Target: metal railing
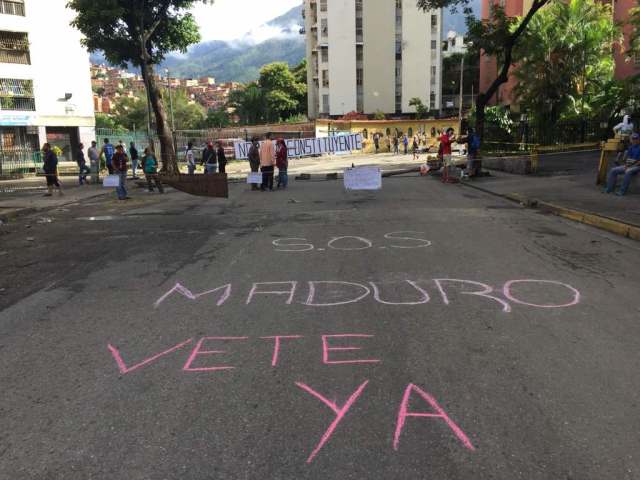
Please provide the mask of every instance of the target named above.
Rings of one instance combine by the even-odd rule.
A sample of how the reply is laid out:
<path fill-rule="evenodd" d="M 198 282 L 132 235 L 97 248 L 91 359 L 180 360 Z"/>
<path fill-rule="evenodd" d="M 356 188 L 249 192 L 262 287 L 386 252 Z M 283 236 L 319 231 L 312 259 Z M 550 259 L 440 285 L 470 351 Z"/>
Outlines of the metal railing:
<path fill-rule="evenodd" d="M 18 32 L 0 31 L 0 63 L 25 64 L 30 64 L 30 57 L 28 35 L 27 33 Z"/>
<path fill-rule="evenodd" d="M 23 0 L 0 0 L 0 14 L 5 14 L 21 16 L 25 16 L 25 8 Z"/>
<path fill-rule="evenodd" d="M 31 97 L 22 97 L 4 96 L 0 96 L 0 110 L 19 111 L 36 111 L 35 98 Z"/>
<path fill-rule="evenodd" d="M 27 175 L 31 174 L 36 175 L 42 166 L 42 156 L 40 151 L 25 147 L 10 147 L 8 148 L 0 148 L 0 178 L 8 178 Z"/>

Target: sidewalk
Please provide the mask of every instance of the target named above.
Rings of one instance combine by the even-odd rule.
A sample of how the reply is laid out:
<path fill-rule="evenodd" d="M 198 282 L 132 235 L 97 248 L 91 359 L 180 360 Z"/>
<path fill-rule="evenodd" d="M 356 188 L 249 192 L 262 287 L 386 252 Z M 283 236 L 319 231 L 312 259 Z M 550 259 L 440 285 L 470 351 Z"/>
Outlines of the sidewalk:
<path fill-rule="evenodd" d="M 602 194 L 602 187 L 596 185 L 596 168 L 591 168 L 578 174 L 543 176 L 530 175 L 526 176 L 491 171 L 492 176 L 476 179 L 465 183 L 465 185 L 474 188 L 534 207 L 540 208 L 570 219 L 599 227 L 614 233 L 635 238 L 640 227 L 640 181 L 636 179 L 626 197 Z"/>
<path fill-rule="evenodd" d="M 55 192 L 52 197 L 43 197 L 47 189 L 38 190 L 18 191 L 14 193 L 4 193 L 0 194 L 0 220 L 6 222 L 18 216 L 23 215 L 42 210 L 57 208 L 107 194 L 113 194 L 113 189 L 106 189 L 99 185 L 91 185 L 79 186 L 75 182 L 72 184 L 63 178 L 62 181 L 64 196 L 59 196 Z M 44 183 L 44 179 L 39 179 L 40 184 Z"/>

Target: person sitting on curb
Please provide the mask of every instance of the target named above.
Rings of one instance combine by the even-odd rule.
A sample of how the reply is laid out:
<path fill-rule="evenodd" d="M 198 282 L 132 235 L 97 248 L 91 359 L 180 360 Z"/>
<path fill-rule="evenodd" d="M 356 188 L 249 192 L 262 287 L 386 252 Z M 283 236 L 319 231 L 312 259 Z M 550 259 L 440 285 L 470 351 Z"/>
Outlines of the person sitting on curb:
<path fill-rule="evenodd" d="M 640 134 L 634 133 L 631 137 L 631 141 L 632 143 L 625 153 L 623 158 L 625 165 L 621 166 L 615 167 L 609 172 L 608 180 L 606 189 L 603 191 L 606 193 L 610 193 L 614 192 L 619 174 L 620 175 L 624 175 L 623 183 L 620 189 L 616 194 L 619 196 L 624 196 L 627 192 L 631 182 L 632 178 L 640 172 Z"/>

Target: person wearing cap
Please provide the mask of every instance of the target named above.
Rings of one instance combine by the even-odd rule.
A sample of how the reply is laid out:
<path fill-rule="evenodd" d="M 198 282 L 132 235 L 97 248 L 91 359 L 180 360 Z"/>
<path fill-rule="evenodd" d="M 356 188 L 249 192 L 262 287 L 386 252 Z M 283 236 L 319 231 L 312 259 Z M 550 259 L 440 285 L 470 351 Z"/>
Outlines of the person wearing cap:
<path fill-rule="evenodd" d="M 206 174 L 215 174 L 217 171 L 218 160 L 217 159 L 216 151 L 212 142 L 208 142 L 207 147 L 203 150 L 202 163 L 204 165 Z"/>
<path fill-rule="evenodd" d="M 631 135 L 631 146 L 628 148 L 623 157 L 624 165 L 615 167 L 609 172 L 607 186 L 604 193 L 613 193 L 615 189 L 617 181 L 617 177 L 620 175 L 624 175 L 623 183 L 620 189 L 616 194 L 619 196 L 624 196 L 627 192 L 632 180 L 634 176 L 640 173 L 640 136 L 637 132 Z"/>
<path fill-rule="evenodd" d="M 119 176 L 119 185 L 116 189 L 118 200 L 128 200 L 126 186 L 126 182 L 128 167 L 128 158 L 123 144 L 117 144 L 116 151 L 112 159 L 112 165 L 114 170 L 114 174 Z"/>

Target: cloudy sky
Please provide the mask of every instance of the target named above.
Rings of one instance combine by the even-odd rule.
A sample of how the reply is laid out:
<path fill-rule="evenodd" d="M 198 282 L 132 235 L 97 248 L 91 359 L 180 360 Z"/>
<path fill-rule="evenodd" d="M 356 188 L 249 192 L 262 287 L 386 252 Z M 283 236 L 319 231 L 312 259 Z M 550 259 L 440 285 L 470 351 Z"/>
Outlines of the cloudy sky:
<path fill-rule="evenodd" d="M 199 24 L 201 33 L 204 41 L 215 40 L 233 40 L 242 37 L 247 32 L 252 31 L 256 41 L 262 40 L 258 37 L 268 37 L 271 32 L 259 31 L 258 27 L 271 20 L 281 15 L 294 7 L 302 4 L 302 0 L 216 0 L 213 6 L 200 5 L 194 8 L 194 13 Z"/>

